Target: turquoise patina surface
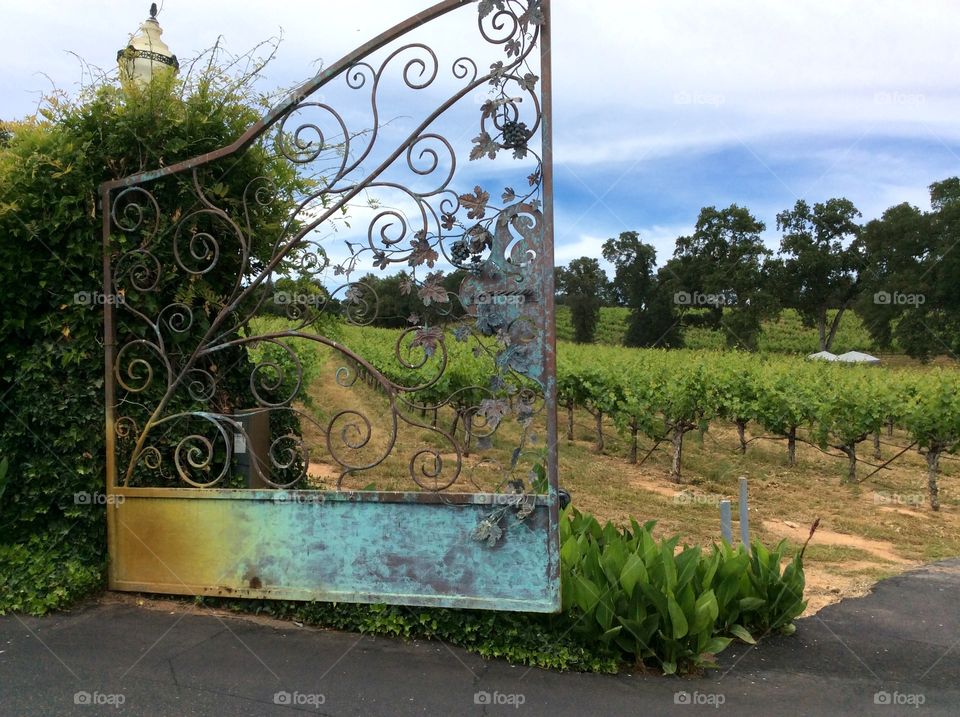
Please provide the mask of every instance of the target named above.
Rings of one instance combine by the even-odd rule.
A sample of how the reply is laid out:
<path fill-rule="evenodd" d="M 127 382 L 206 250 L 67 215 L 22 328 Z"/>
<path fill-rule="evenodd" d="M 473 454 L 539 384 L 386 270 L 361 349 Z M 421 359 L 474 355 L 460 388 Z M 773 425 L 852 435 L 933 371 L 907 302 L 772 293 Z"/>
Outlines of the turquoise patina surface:
<path fill-rule="evenodd" d="M 392 602 L 401 604 L 548 612 L 559 611 L 559 579 L 549 525 L 549 506 L 542 503 L 521 521 L 509 510 L 503 522 L 504 535 L 492 546 L 472 538 L 478 521 L 495 507 L 478 501 L 499 500 L 500 496 L 471 495 L 476 502 L 450 506 L 420 502 L 385 502 L 384 495 L 334 494 L 288 491 L 217 491 L 206 497 L 166 497 L 137 497 L 134 489 L 109 507 L 121 542 L 111 562 L 111 584 L 115 589 L 266 598 L 355 602 Z"/>

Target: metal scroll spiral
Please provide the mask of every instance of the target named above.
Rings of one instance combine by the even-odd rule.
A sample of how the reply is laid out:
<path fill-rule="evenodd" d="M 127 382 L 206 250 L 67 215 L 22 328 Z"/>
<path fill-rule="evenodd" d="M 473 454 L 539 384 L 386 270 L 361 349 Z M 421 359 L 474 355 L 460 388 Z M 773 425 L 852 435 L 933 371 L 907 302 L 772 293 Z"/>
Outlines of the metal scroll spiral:
<path fill-rule="evenodd" d="M 527 143 L 541 127 L 542 111 L 530 65 L 540 35 L 537 0 L 505 0 L 478 18 L 479 34 L 496 53 L 493 64 L 462 55 L 444 63 L 428 45 L 412 41 L 386 53 L 378 63 L 367 56 L 342 71 L 340 79 L 349 90 L 369 94 L 370 131 L 350 127 L 349 116 L 315 95 L 322 82 L 290 104 L 270 132 L 275 152 L 299 169 L 324 163 L 324 181 L 297 198 L 296 208 L 272 241 L 272 255 L 253 269 L 254 217 L 277 198 L 277 188 L 265 176 L 249 181 L 236 205 L 220 207 L 194 167 L 190 177 L 196 206 L 165 215 L 151 185 L 127 187 L 112 197 L 109 225 L 127 248 L 115 258 L 109 285 L 126 300 L 117 307 L 121 331 L 129 320 L 139 327 L 117 343 L 113 376 L 119 392 L 115 430 L 127 485 L 141 468 L 200 489 L 224 484 L 230 477 L 235 438 L 244 428 L 227 413 L 210 408 L 226 401 L 224 357 L 258 344 L 272 349 L 248 367 L 247 391 L 254 410 L 289 412 L 315 424 L 325 438 L 327 451 L 345 476 L 372 470 L 394 452 L 401 423 L 437 432 L 447 448 L 415 450 L 407 462 L 411 480 L 424 490 L 442 491 L 456 484 L 464 467 L 456 438 L 411 418 L 410 407 L 428 408 L 410 397 L 442 380 L 450 357 L 442 336 L 419 324 L 402 331 L 394 351 L 395 366 L 412 371 L 430 368 L 427 377 L 401 386 L 345 348 L 308 330 L 336 306 L 347 323 L 365 327 L 377 320 L 381 301 L 372 287 L 349 278 L 367 260 L 382 270 L 393 264 L 410 266 L 415 282 L 411 291 L 429 291 L 431 278 L 417 277 L 417 269 L 442 261 L 475 273 L 492 260 L 521 277 L 536 256 L 536 228 L 516 208 L 535 206 L 540 192 L 539 158 Z M 502 208 L 454 189 L 460 160 L 453 143 L 433 126 L 448 108 L 493 86 L 476 127 L 482 156 L 502 152 L 531 158 L 535 168 L 523 190 L 507 197 Z M 287 338 L 322 342 L 344 359 L 335 379 L 342 386 L 353 386 L 360 370 L 371 375 L 386 397 L 389 414 L 373 418 L 347 408 L 320 422 L 300 408 L 305 370 Z M 542 411 L 543 399 L 508 359 L 536 339 L 538 328 L 530 316 L 517 316 L 501 329 L 477 332 L 503 343 L 496 349 L 481 341 L 493 364 L 504 368 L 512 388 L 475 387 L 476 402 L 466 409 L 477 437 L 492 436 L 508 411 L 524 418 Z M 436 86 L 441 79 L 458 83 L 449 101 L 429 112 L 422 126 L 393 151 L 391 162 L 371 173 L 373 151 L 382 144 L 384 86 L 390 79 L 415 94 Z M 330 271 L 347 279 L 322 299 L 290 298 L 283 309 L 292 326 L 280 335 L 251 336 L 247 326 L 268 299 L 255 290 L 270 283 L 278 269 L 292 266 L 300 276 L 321 277 Z M 367 222 L 364 244 L 350 246 L 349 256 L 337 263 L 311 232 L 364 192 L 394 195 L 414 210 L 380 207 Z M 270 486 L 285 488 L 303 484 L 310 456 L 302 436 L 294 432 L 271 436 L 268 465 L 259 476 Z M 236 282 L 226 296 L 212 298 L 182 290 L 158 307 L 155 298 L 167 290 L 172 276 L 182 277 L 187 288 L 227 267 L 236 273 Z M 507 247 L 497 247 L 495 230 L 503 217 L 519 236 Z M 410 181 L 387 180 L 386 169 L 404 169 Z M 428 407 L 436 410 L 460 399 L 455 396 Z"/>

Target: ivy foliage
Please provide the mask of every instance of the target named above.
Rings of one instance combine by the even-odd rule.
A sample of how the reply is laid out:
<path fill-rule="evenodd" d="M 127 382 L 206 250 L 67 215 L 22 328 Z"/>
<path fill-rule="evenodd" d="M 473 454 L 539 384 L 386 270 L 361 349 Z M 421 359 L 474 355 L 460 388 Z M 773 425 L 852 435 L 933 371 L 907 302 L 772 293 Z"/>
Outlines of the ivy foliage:
<path fill-rule="evenodd" d="M 71 99 L 60 93 L 47 98 L 35 116 L 3 124 L 0 146 L 0 264 L 6 268 L 0 287 L 0 452 L 9 467 L 0 496 L 0 612 L 15 610 L 39 614 L 65 605 L 102 584 L 106 560 L 105 508 L 103 308 L 102 222 L 97 191 L 101 183 L 210 152 L 237 140 L 273 101 L 253 90 L 254 75 L 230 70 L 231 61 L 215 52 L 185 79 L 162 78 L 141 89 L 99 81 Z M 251 272 L 261 269 L 288 216 L 292 198 L 312 185 L 267 143 L 254 144 L 224 166 L 208 166 L 201 177 L 209 196 L 229 213 L 238 215 L 245 187 L 259 177 L 271 184 L 270 202 L 254 202 L 248 216 L 252 248 Z M 237 267 L 225 261 L 221 268 L 174 295 L 173 281 L 158 293 L 157 302 L 182 301 L 212 310 L 235 280 Z M 151 187 L 169 221 L 194 209 L 198 203 L 188 178 Z M 117 236 L 114 252 L 131 247 Z"/>

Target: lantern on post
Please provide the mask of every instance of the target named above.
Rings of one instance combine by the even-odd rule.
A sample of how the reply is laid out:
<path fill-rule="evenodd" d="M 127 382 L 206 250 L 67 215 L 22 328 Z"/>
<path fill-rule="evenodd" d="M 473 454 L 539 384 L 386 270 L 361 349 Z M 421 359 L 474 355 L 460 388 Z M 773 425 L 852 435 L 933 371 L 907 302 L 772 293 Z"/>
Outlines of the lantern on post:
<path fill-rule="evenodd" d="M 179 71 L 179 62 L 161 38 L 162 30 L 156 18 L 158 6 L 154 2 L 150 8 L 150 17 L 141 24 L 138 33 L 130 38 L 129 45 L 116 54 L 122 82 L 131 81 L 141 87 L 149 84 L 154 77 L 162 73 Z"/>

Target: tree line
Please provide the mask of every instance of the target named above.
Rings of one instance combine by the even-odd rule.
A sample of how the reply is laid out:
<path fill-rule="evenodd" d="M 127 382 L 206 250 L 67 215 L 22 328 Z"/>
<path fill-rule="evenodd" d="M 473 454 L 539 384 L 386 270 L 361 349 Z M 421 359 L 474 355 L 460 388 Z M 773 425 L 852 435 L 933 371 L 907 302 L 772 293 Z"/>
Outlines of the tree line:
<path fill-rule="evenodd" d="M 683 325 L 723 330 L 730 347 L 755 350 L 762 322 L 776 317 L 784 309 L 794 309 L 806 327 L 818 329 L 820 349 L 829 351 L 845 311 L 855 311 L 862 319 L 876 345 L 889 349 L 896 343 L 909 355 L 923 359 L 960 350 L 960 296 L 952 284 L 960 274 L 960 180 L 954 177 L 930 185 L 931 211 L 923 211 L 907 202 L 888 208 L 880 218 L 861 224 L 861 212 L 847 198 L 833 198 L 811 205 L 803 199 L 776 216 L 776 226 L 781 235 L 778 251 L 770 251 L 760 237 L 767 227 L 744 206 L 703 207 L 691 235 L 677 238 L 672 257 L 658 269 L 655 248 L 632 230 L 604 242 L 601 257 L 615 267 L 612 279 L 603 270 L 598 257 L 579 257 L 557 271 L 557 301 L 570 307 L 575 339 L 578 343 L 592 343 L 601 306 L 627 306 L 632 312 L 623 343 L 637 347 L 681 347 Z"/>

